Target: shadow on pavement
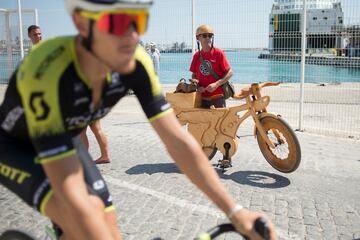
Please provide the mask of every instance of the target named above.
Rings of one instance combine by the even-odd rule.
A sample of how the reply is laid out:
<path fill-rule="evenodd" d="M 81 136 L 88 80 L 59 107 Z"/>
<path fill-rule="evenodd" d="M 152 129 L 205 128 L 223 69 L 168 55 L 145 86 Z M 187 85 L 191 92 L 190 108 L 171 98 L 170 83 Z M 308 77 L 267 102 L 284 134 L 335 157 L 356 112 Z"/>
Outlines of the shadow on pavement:
<path fill-rule="evenodd" d="M 290 184 L 290 180 L 287 178 L 283 176 L 277 174 L 260 171 L 241 171 L 235 172 L 229 175 L 224 174 L 221 169 L 217 169 L 217 171 L 220 177 L 224 179 L 229 179 L 234 181 L 240 184 L 263 188 L 282 188 L 287 186 Z"/>
<path fill-rule="evenodd" d="M 290 180 L 283 176 L 274 173 L 270 173 L 261 171 L 243 171 L 235 172 L 229 175 L 224 174 L 221 169 L 215 168 L 219 175 L 223 179 L 229 179 L 234 181 L 240 184 L 263 188 L 282 188 L 287 186 L 290 184 Z M 158 163 L 154 164 L 143 164 L 132 167 L 125 172 L 131 175 L 141 174 L 145 173 L 149 175 L 162 172 L 163 173 L 181 173 L 180 171 L 174 163 Z"/>
<path fill-rule="evenodd" d="M 145 164 L 137 165 L 127 170 L 126 173 L 131 175 L 134 174 L 144 174 L 144 173 L 152 175 L 150 174 L 153 174 L 162 172 L 165 173 L 180 173 L 180 171 L 174 163 L 157 163 L 155 164 Z"/>

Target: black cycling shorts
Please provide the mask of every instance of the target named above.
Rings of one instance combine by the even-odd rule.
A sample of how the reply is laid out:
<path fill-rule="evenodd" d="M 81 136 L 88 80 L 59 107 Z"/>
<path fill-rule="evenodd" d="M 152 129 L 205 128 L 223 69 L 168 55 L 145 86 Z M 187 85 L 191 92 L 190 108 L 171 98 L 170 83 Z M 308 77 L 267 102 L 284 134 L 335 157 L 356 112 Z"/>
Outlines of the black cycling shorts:
<path fill-rule="evenodd" d="M 22 143 L 11 138 L 4 132 L 0 130 L 0 183 L 17 195 L 29 205 L 33 207 L 43 214 L 46 204 L 52 190 L 41 164 L 36 164 L 34 159 L 35 159 L 37 155 L 30 142 Z M 73 138 L 74 146 L 76 147 L 79 158 L 83 166 L 85 179 L 88 189 L 90 193 L 99 196 L 102 200 L 107 210 L 111 210 L 113 206 L 111 197 L 105 182 L 100 173 L 93 160 L 81 142 L 79 137 Z"/>

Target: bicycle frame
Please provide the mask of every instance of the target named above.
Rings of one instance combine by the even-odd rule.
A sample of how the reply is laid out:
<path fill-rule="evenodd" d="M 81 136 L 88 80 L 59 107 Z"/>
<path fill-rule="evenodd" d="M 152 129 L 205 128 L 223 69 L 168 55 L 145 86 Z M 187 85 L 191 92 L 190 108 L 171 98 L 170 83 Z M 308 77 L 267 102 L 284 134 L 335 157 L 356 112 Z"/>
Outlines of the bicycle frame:
<path fill-rule="evenodd" d="M 184 108 L 180 106 L 178 102 L 173 102 L 167 97 L 172 104 L 178 119 L 183 125 L 188 124 L 188 130 L 195 138 L 204 149 L 208 148 L 212 149 L 216 148 L 228 159 L 236 153 L 237 149 L 237 144 L 236 133 L 239 127 L 244 120 L 251 116 L 255 123 L 254 134 L 256 137 L 256 131 L 259 131 L 260 135 L 266 142 L 270 148 L 275 148 L 274 144 L 270 141 L 261 124 L 260 119 L 265 116 L 270 116 L 276 117 L 278 116 L 267 112 L 266 108 L 269 104 L 270 100 L 270 96 L 261 96 L 260 90 L 262 87 L 269 86 L 278 85 L 278 83 L 265 83 L 261 85 L 257 84 L 252 84 L 250 88 L 245 88 L 239 93 L 234 95 L 234 99 L 245 99 L 245 104 L 224 108 L 209 109 L 197 108 Z M 247 111 L 241 116 L 237 115 L 242 111 Z M 279 139 L 280 139 L 280 136 L 275 136 Z"/>

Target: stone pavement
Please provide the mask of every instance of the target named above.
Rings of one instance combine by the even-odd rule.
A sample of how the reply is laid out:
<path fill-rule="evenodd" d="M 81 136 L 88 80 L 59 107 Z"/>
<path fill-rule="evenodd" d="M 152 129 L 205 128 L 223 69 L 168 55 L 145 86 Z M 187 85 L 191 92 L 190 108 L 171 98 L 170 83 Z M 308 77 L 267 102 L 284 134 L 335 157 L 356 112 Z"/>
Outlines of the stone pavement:
<path fill-rule="evenodd" d="M 320 136 L 307 133 L 297 133 L 302 149 L 302 163 L 296 172 L 288 174 L 281 173 L 272 168 L 263 157 L 252 134 L 252 122 L 246 122 L 239 130 L 239 150 L 233 158 L 234 166 L 224 173 L 218 171 L 221 180 L 239 203 L 253 210 L 265 211 L 273 220 L 278 230 L 279 239 L 360 239 L 360 141 L 348 139 Z M 193 239 L 198 233 L 226 220 L 223 214 L 200 192 L 190 182 L 175 166 L 155 133 L 147 122 L 134 96 L 128 96 L 122 100 L 102 122 L 103 127 L 108 135 L 112 160 L 110 164 L 99 166 L 110 188 L 118 213 L 118 220 L 125 240 L 160 239 L 172 239 L 186 240 Z M 23 203 L 14 195 L 0 186 L 0 232 L 10 228 L 18 228 L 30 231 L 40 239 L 44 236 L 44 228 L 48 221 Z M 96 141 L 89 130 L 91 152 L 94 158 L 98 157 L 99 153 Z M 237 234 L 228 234 L 218 239 L 238 239 Z M 210 163 L 214 164 L 221 156 L 217 155 Z"/>

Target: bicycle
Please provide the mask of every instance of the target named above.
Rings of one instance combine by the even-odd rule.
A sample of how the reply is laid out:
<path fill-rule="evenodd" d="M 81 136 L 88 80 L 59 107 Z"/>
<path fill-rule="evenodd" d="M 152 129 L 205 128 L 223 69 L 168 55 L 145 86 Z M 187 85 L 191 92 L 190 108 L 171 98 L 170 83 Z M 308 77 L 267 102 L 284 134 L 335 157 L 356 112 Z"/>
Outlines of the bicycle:
<path fill-rule="evenodd" d="M 254 83 L 247 87 L 243 88 L 239 93 L 234 94 L 233 98 L 238 100 L 245 99 L 245 104 L 223 108 L 216 108 L 208 109 L 200 108 L 201 102 L 201 96 L 199 92 L 187 93 L 166 93 L 166 99 L 171 103 L 179 122 L 183 125 L 187 125 L 187 129 L 195 138 L 202 147 L 210 161 L 219 150 L 224 158 L 217 163 L 222 169 L 231 166 L 231 157 L 236 153 L 238 146 L 237 131 L 243 121 L 251 116 L 255 123 L 254 130 L 254 135 L 257 139 L 258 144 L 261 151 L 266 160 L 272 167 L 281 172 L 288 173 L 295 171 L 298 167 L 301 161 L 301 150 L 299 142 L 294 132 L 288 124 L 282 119 L 281 115 L 268 112 L 266 108 L 270 102 L 270 96 L 261 96 L 261 88 L 278 85 L 281 83 L 264 82 L 266 83 Z M 241 116 L 238 114 L 243 111 L 247 111 Z"/>
<path fill-rule="evenodd" d="M 35 240 L 38 238 L 36 238 L 31 234 L 27 232 L 22 230 L 12 229 L 7 229 L 9 230 L 5 230 L 4 232 L 0 234 L 0 240 Z M 49 227 L 51 226 L 45 226 L 45 235 L 44 240 L 58 240 L 59 238 L 59 231 L 57 227 L 55 226 Z"/>
<path fill-rule="evenodd" d="M 229 223 L 225 224 L 221 224 L 211 229 L 204 233 L 202 233 L 194 240 L 210 240 L 214 239 L 220 235 L 229 232 L 237 232 L 233 225 Z M 12 229 L 4 231 L 0 236 L 0 240 L 37 240 L 32 235 L 24 231 Z M 255 228 L 258 233 L 266 240 L 269 238 L 268 228 L 266 220 L 260 218 L 255 221 Z M 48 233 L 49 229 L 47 227 L 46 230 L 47 234 L 44 240 L 54 240 L 58 239 L 54 233 Z"/>
<path fill-rule="evenodd" d="M 23 231 L 11 229 L 10 229 L 8 230 L 7 230 L 0 235 L 0 240 L 34 240 L 36 239 L 29 234 Z"/>
<path fill-rule="evenodd" d="M 210 240 L 214 239 L 222 234 L 229 232 L 237 232 L 233 225 L 229 223 L 225 224 L 220 224 L 204 233 L 202 233 L 195 238 L 195 240 Z M 268 225 L 266 220 L 262 218 L 258 218 L 255 222 L 255 229 L 258 234 L 265 240 L 267 240 L 270 238 L 269 233 Z M 246 239 L 247 239 L 246 236 L 242 235 L 239 233 L 240 235 Z"/>

